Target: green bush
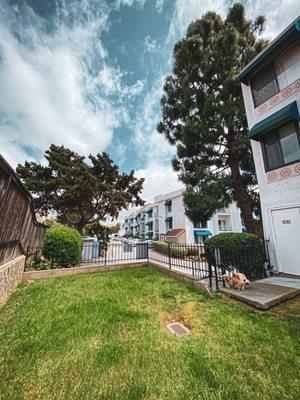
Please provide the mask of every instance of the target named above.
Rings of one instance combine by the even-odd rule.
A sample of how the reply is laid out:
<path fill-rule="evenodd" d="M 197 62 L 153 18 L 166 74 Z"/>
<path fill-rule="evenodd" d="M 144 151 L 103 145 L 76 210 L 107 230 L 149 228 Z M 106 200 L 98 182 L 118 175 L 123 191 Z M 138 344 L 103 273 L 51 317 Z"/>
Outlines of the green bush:
<path fill-rule="evenodd" d="M 82 237 L 77 230 L 67 227 L 63 225 L 55 225 L 47 230 L 46 233 L 43 246 L 43 254 L 46 259 L 51 261 L 52 263 L 56 263 L 60 265 L 70 264 L 73 265 L 78 263 L 81 259 L 83 243 Z"/>
<path fill-rule="evenodd" d="M 217 256 L 221 262 L 221 265 L 225 268 L 234 268 L 248 276 L 256 277 L 263 276 L 265 257 L 265 250 L 264 245 L 259 236 L 253 234 L 243 233 L 222 233 L 212 237 L 205 242 L 207 261 L 213 265 L 218 265 Z M 218 252 L 214 251 L 218 248 Z"/>

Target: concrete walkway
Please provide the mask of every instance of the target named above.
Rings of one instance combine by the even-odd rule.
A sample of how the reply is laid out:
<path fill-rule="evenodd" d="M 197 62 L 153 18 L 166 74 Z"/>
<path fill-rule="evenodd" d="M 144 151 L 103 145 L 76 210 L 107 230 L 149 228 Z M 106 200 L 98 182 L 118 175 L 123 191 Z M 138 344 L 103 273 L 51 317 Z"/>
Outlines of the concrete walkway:
<path fill-rule="evenodd" d="M 237 289 L 221 288 L 220 291 L 221 293 L 261 309 L 267 309 L 273 306 L 300 294 L 300 279 L 295 278 L 275 277 L 263 279 L 251 283 L 250 287 L 249 287 L 243 291 L 238 291 Z"/>

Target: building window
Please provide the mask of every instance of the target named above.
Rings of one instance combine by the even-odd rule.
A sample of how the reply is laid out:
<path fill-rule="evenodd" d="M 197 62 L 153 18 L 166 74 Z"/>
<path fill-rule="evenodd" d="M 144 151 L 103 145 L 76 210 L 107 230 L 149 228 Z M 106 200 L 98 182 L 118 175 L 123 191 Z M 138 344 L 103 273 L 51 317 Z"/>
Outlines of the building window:
<path fill-rule="evenodd" d="M 273 60 L 266 65 L 253 76 L 250 80 L 251 89 L 255 108 L 257 107 L 275 95 L 284 88 L 300 78 L 299 74 L 300 66 L 300 40 L 297 40 Z"/>
<path fill-rule="evenodd" d="M 268 171 L 290 164 L 296 162 L 300 160 L 300 141 L 299 126 L 296 122 L 291 122 L 286 124 L 267 134 L 262 139 L 263 147 L 263 151 L 265 166 L 265 170 Z"/>
<path fill-rule="evenodd" d="M 218 223 L 219 231 L 226 231 L 227 229 L 226 225 L 226 221 L 224 220 L 218 220 Z"/>
<path fill-rule="evenodd" d="M 278 56 L 275 60 L 275 71 L 279 88 L 281 90 L 295 81 L 300 78 L 299 72 L 300 70 L 300 40 L 297 40 L 292 44 Z"/>
<path fill-rule="evenodd" d="M 172 210 L 172 200 L 166 200 L 164 204 L 165 204 L 166 209 L 166 213 L 171 212 Z"/>
<path fill-rule="evenodd" d="M 272 62 L 267 64 L 267 65 L 251 78 L 250 82 L 252 93 L 255 108 L 257 107 L 278 93 L 279 90 L 274 68 L 273 62 Z"/>
<path fill-rule="evenodd" d="M 173 222 L 171 218 L 170 220 L 166 222 L 166 229 L 167 231 L 173 229 Z"/>
<path fill-rule="evenodd" d="M 194 223 L 194 228 L 196 229 L 207 228 L 207 220 L 206 222 L 202 222 Z"/>

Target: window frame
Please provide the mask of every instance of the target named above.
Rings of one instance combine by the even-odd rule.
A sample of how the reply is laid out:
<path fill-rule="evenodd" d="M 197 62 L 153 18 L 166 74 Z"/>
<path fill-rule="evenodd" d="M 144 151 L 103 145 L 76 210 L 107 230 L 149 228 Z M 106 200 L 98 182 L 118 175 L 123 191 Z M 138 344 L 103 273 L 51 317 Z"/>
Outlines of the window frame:
<path fill-rule="evenodd" d="M 274 60 L 274 59 L 267 63 L 258 71 L 251 77 L 249 79 L 251 89 L 251 93 L 254 107 L 254 109 L 258 108 L 260 106 L 280 92 L 279 87 L 279 85 L 275 69 Z M 253 92 L 253 87 L 252 82 L 255 77 L 260 74 L 262 70 L 269 66 L 271 70 L 272 69 L 273 74 L 275 78 L 274 81 L 276 84 L 276 88 L 277 90 L 275 94 L 273 94 L 265 99 L 264 100 L 262 103 L 256 104 L 255 98 Z"/>
<path fill-rule="evenodd" d="M 201 222 L 197 223 L 193 223 L 194 229 L 207 229 L 208 227 L 208 219 L 205 223 Z"/>
<path fill-rule="evenodd" d="M 166 221 L 166 230 L 168 231 L 172 229 L 173 229 L 173 218 L 172 220 Z"/>
<path fill-rule="evenodd" d="M 170 204 L 165 206 L 166 208 L 166 213 L 168 213 L 172 212 L 172 203 Z"/>
<path fill-rule="evenodd" d="M 280 88 L 278 80 L 278 77 L 276 73 L 275 64 L 275 60 L 285 52 L 299 40 L 300 40 L 299 38 L 297 38 L 291 42 L 287 47 L 283 49 L 274 57 L 264 65 L 255 73 L 251 76 L 249 77 L 248 81 L 250 85 L 253 104 L 255 109 L 269 100 L 288 86 L 293 83 L 293 82 L 281 89 Z M 267 66 L 271 66 L 272 69 L 275 77 L 275 80 L 277 88 L 277 93 L 264 100 L 265 101 L 260 104 L 256 105 L 255 102 L 253 94 L 252 86 L 252 82 L 253 78 L 257 75 Z"/>
<path fill-rule="evenodd" d="M 300 129 L 299 124 L 298 122 L 293 120 L 293 121 L 286 122 L 280 125 L 274 129 L 269 131 L 268 131 L 267 135 L 271 133 L 275 134 L 278 142 L 281 156 L 283 163 L 274 168 L 269 168 L 268 165 L 267 155 L 266 148 L 265 144 L 263 140 L 263 136 L 260 141 L 262 149 L 263 158 L 265 170 L 265 172 L 268 172 L 273 171 L 280 168 L 294 164 L 300 161 L 300 158 L 288 163 L 284 163 L 284 159 L 283 152 L 279 136 L 279 128 L 280 128 L 287 124 L 291 122 L 293 123 L 295 127 L 299 145 L 300 147 Z"/>

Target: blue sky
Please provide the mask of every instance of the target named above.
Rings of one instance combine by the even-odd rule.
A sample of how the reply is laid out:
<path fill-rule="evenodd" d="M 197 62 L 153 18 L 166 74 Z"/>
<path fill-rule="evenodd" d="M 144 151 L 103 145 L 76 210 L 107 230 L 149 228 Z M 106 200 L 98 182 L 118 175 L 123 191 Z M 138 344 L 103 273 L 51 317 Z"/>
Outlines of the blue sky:
<path fill-rule="evenodd" d="M 223 17 L 232 1 L 226 0 L 27 0 L 1 0 L 0 8 L 0 153 L 14 166 L 26 159 L 41 161 L 44 150 L 52 143 L 65 145 L 83 154 L 96 153 L 105 149 L 124 171 L 135 169 L 137 175 L 146 177 L 143 196 L 149 201 L 153 195 L 178 188 L 180 184 L 170 166 L 170 160 L 174 150 L 155 129 L 160 116 L 160 100 L 165 77 L 172 69 L 172 49 L 175 43 L 185 32 L 189 23 L 208 10 L 217 10 Z M 244 0 L 249 18 L 267 12 L 267 28 L 264 36 L 271 38 L 282 30 L 299 12 L 300 0 Z"/>

